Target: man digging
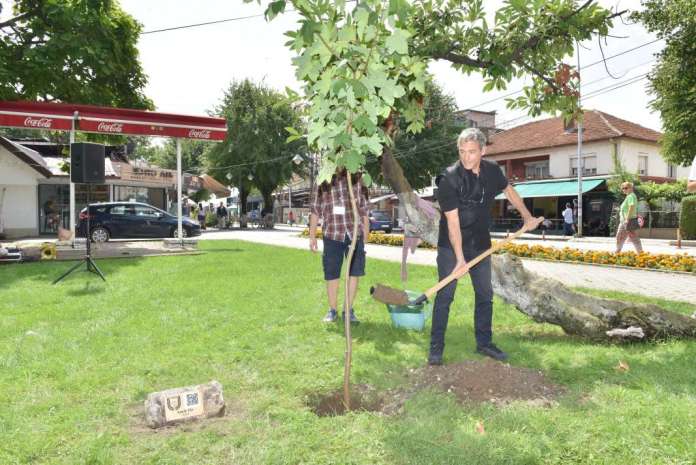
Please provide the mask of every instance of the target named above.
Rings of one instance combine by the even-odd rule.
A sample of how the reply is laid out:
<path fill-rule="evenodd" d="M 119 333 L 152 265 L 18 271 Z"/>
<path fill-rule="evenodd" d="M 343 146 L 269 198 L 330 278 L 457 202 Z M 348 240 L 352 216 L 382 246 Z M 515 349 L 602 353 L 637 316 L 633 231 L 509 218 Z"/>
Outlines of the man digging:
<path fill-rule="evenodd" d="M 526 225 L 532 230 L 538 221 L 533 218 L 519 195 L 509 183 L 496 162 L 481 159 L 485 151 L 486 138 L 479 129 L 471 128 L 463 130 L 457 140 L 459 160 L 447 169 L 438 178 L 438 200 L 442 213 L 439 230 L 437 263 L 439 279 L 443 279 L 489 248 L 491 244 L 489 228 L 491 223 L 491 208 L 495 198 L 499 193 L 504 192 L 506 197 L 519 212 Z M 477 352 L 497 360 L 506 360 L 508 355 L 492 343 L 492 314 L 493 292 L 491 278 L 491 260 L 489 256 L 469 270 L 475 295 L 474 321 Z M 437 293 L 434 305 L 430 349 L 428 361 L 429 365 L 442 365 L 443 353 L 450 306 L 454 298 L 457 284 L 456 279 Z"/>

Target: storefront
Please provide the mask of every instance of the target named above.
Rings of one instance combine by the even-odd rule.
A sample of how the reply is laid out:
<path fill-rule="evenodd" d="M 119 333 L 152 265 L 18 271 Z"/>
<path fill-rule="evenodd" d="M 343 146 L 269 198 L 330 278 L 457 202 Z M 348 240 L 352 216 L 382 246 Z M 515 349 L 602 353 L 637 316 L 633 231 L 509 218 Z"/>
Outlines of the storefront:
<path fill-rule="evenodd" d="M 21 181 L 25 194 L 15 196 L 15 191 L 21 187 L 13 187 L 7 198 L 9 204 L 5 216 L 12 211 L 13 223 L 20 221 L 22 228 L 12 228 L 18 230 L 13 236 L 50 235 L 56 235 L 59 227 L 68 228 L 70 223 L 70 189 L 69 178 L 64 168 L 65 159 L 54 154 L 61 152 L 53 145 L 26 144 L 40 151 L 34 150 L 17 142 L 4 139 L 8 145 L 18 152 L 23 151 L 34 156 L 47 176 L 33 175 L 34 182 L 25 181 L 26 176 L 13 175 L 15 184 Z M 125 162 L 114 162 L 108 157 L 105 161 L 105 184 L 75 184 L 76 215 L 89 203 L 120 201 L 139 202 L 146 203 L 174 214 L 176 197 L 175 171 L 153 167 L 133 166 Z M 184 185 L 189 193 L 201 188 L 197 177 L 188 175 L 184 179 Z M 10 182 L 7 178 L 1 184 L 8 186 Z M 4 174 L 11 174 L 8 167 Z M 6 153 L 5 158 L 10 157 L 12 153 Z M 54 156 L 42 156 L 43 153 Z M 14 160 L 15 165 L 21 161 Z"/>
<path fill-rule="evenodd" d="M 563 229 L 562 213 L 565 208 L 566 204 L 570 204 L 574 211 L 577 211 L 577 199 L 578 183 L 576 179 L 532 181 L 514 184 L 515 189 L 523 199 L 526 206 L 534 216 L 542 216 L 551 221 L 552 225 L 547 229 L 553 233 L 560 233 Z M 606 177 L 593 177 L 583 179 L 582 183 L 583 223 L 583 234 L 590 236 L 606 236 L 609 230 L 608 226 L 613 200 L 612 196 L 607 190 Z M 504 193 L 496 196 L 496 202 L 493 208 L 493 222 L 492 231 L 510 231 L 518 229 L 522 222 L 519 214 L 506 199 Z"/>

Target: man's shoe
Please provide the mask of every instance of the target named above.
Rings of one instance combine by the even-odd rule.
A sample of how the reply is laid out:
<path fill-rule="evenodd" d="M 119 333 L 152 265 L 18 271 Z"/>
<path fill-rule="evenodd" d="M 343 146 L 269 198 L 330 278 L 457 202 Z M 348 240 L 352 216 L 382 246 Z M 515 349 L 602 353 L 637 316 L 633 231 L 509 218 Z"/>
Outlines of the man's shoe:
<path fill-rule="evenodd" d="M 355 315 L 355 313 L 353 309 L 351 309 L 350 314 L 350 323 L 354 325 L 356 325 L 360 324 L 360 322 Z M 345 319 L 345 311 L 342 311 L 342 319 Z"/>
<path fill-rule="evenodd" d="M 428 361 L 428 365 L 433 366 L 438 366 L 443 365 L 443 354 L 440 352 L 433 352 L 432 350 L 429 354 Z"/>
<path fill-rule="evenodd" d="M 492 343 L 485 346 L 477 346 L 476 352 L 482 355 L 487 356 L 499 361 L 503 361 L 507 360 L 508 356 L 507 354 L 498 348 Z"/>
<path fill-rule="evenodd" d="M 440 346 L 435 346 L 431 345 L 428 358 L 428 365 L 434 366 L 438 366 L 443 364 L 443 351 L 444 347 Z"/>
<path fill-rule="evenodd" d="M 331 323 L 336 322 L 337 318 L 337 311 L 334 309 L 330 309 L 327 313 L 323 320 L 323 322 L 327 323 Z"/>

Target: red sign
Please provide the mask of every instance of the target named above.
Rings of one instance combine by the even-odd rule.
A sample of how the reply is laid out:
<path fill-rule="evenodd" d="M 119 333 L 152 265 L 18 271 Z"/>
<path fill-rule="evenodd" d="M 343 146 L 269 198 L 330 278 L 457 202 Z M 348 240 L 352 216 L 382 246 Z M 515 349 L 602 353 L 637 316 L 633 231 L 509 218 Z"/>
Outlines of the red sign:
<path fill-rule="evenodd" d="M 66 119 L 62 118 L 50 117 L 38 115 L 15 114 L 7 112 L 0 112 L 0 126 L 25 128 L 32 129 L 55 130 L 71 130 L 72 126 L 71 118 Z"/>
<path fill-rule="evenodd" d="M 36 129 L 71 131 L 73 118 L 77 120 L 78 130 L 106 134 L 143 135 L 217 141 L 224 141 L 227 130 L 226 120 L 222 118 L 180 115 L 139 110 L 92 106 L 88 105 L 36 102 L 0 101 L 0 126 L 5 126 Z"/>
<path fill-rule="evenodd" d="M 207 127 L 202 128 L 180 125 L 161 125 L 133 122 L 125 122 L 95 119 L 82 117 L 79 121 L 79 130 L 89 132 L 112 134 L 145 135 L 154 136 L 197 139 L 202 140 L 220 141 L 225 139 L 226 133 L 226 129 Z"/>

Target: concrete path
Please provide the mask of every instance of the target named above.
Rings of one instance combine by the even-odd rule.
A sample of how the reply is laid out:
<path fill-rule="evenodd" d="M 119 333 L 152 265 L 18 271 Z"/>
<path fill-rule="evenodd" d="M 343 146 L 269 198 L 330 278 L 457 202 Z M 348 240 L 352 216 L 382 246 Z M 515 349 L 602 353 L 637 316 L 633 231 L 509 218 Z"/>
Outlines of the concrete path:
<path fill-rule="evenodd" d="M 691 275 L 648 270 L 613 268 L 593 265 L 542 261 L 529 259 L 522 259 L 526 268 L 543 276 L 556 279 L 571 287 L 582 287 L 620 291 L 667 299 L 687 302 L 696 305 L 696 275 Z M 213 231 L 205 232 L 200 238 L 205 240 L 235 239 L 272 245 L 304 249 L 309 253 L 307 238 L 298 237 L 302 228 L 289 228 L 281 226 L 273 230 L 251 230 Z M 366 244 L 367 257 L 396 262 L 401 262 L 402 249 L 398 247 Z M 436 266 L 436 252 L 432 250 L 418 249 L 414 254 L 409 256 L 409 262 L 423 265 Z M 320 250 L 322 246 L 320 239 L 319 244 Z"/>

